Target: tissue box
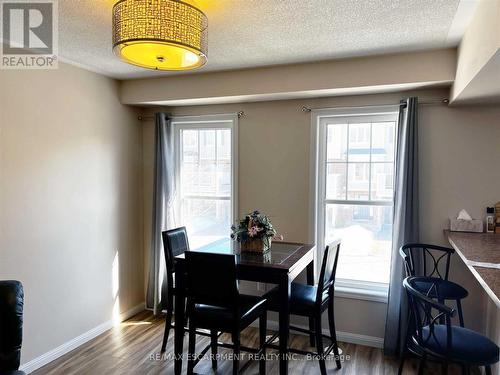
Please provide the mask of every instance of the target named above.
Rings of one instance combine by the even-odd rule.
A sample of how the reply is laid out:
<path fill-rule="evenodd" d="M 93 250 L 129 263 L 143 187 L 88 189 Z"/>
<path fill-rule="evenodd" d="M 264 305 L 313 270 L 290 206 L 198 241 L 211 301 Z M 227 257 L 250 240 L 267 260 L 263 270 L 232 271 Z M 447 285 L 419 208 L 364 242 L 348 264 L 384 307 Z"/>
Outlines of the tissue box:
<path fill-rule="evenodd" d="M 462 232 L 475 232 L 482 233 L 483 231 L 483 222 L 484 221 L 475 219 L 471 220 L 462 220 L 454 218 L 450 218 L 450 229 L 451 231 Z"/>

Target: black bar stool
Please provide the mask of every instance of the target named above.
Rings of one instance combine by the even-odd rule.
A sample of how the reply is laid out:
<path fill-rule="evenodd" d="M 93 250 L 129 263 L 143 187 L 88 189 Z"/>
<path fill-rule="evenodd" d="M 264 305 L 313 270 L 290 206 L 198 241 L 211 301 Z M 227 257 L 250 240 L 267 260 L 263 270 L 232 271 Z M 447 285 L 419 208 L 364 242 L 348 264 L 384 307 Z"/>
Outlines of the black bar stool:
<path fill-rule="evenodd" d="M 326 247 L 323 257 L 319 281 L 318 286 L 305 285 L 297 283 L 291 283 L 290 306 L 290 314 L 312 318 L 314 322 L 314 330 L 308 330 L 294 326 L 290 326 L 291 330 L 307 333 L 315 336 L 317 353 L 315 353 L 289 348 L 290 352 L 306 355 L 310 354 L 317 355 L 319 359 L 321 374 L 326 375 L 326 370 L 325 357 L 333 350 L 335 357 L 337 369 L 341 369 L 341 363 L 339 355 L 339 350 L 336 336 L 333 299 L 334 299 L 334 288 L 336 272 L 340 247 L 340 242 L 338 242 Z M 274 288 L 265 295 L 268 302 L 268 309 L 272 311 L 279 311 L 279 306 L 278 289 Z M 330 336 L 322 335 L 322 313 L 328 309 L 328 316 Z M 327 338 L 331 341 L 331 345 L 325 350 L 323 344 L 323 338 Z M 268 342 L 268 346 L 275 348 L 271 343 L 279 336 L 277 332 Z"/>
<path fill-rule="evenodd" d="M 451 255 L 455 252 L 454 249 L 440 246 L 425 244 L 410 243 L 402 246 L 400 250 L 400 254 L 404 260 L 406 276 L 421 276 L 415 287 L 422 291 L 429 291 L 432 284 L 436 287 L 430 292 L 436 294 L 429 297 L 436 298 L 441 304 L 448 300 L 452 300 L 456 302 L 460 325 L 464 328 L 464 321 L 461 300 L 468 296 L 468 291 L 460 285 L 448 280 L 450 265 Z M 439 264 L 444 260 L 444 267 Z"/>
<path fill-rule="evenodd" d="M 230 347 L 234 350 L 233 369 L 233 374 L 237 374 L 239 370 L 239 360 L 240 350 L 251 351 L 259 356 L 259 373 L 264 375 L 266 370 L 265 353 L 266 325 L 267 321 L 266 300 L 259 297 L 243 295 L 239 293 L 239 287 L 235 255 L 206 253 L 190 251 L 185 253 L 187 290 L 187 306 L 189 318 L 188 374 L 192 374 L 195 366 L 199 359 L 210 347 L 212 351 L 212 368 L 217 369 L 217 346 Z M 259 349 L 247 348 L 240 345 L 240 332 L 259 318 L 260 342 Z M 211 343 L 195 360 L 196 328 L 208 329 L 211 333 Z M 217 343 L 217 331 L 231 333 L 233 345 Z"/>
<path fill-rule="evenodd" d="M 423 277 L 407 277 L 402 283 L 407 292 L 412 319 L 415 323 L 415 329 L 411 335 L 411 339 L 416 349 L 419 353 L 420 359 L 418 374 L 423 374 L 425 363 L 428 359 L 442 362 L 442 372 L 446 375 L 449 363 L 456 363 L 470 371 L 470 366 L 484 366 L 487 375 L 491 375 L 491 366 L 499 361 L 499 349 L 497 345 L 487 338 L 476 332 L 459 326 L 451 325 L 451 319 L 455 314 L 455 310 L 441 303 L 431 296 L 437 295 L 435 290 L 440 286 L 438 282 L 428 284 L 429 290 L 422 291 L 422 283 L 429 280 Z M 444 318 L 444 324 L 439 322 Z"/>

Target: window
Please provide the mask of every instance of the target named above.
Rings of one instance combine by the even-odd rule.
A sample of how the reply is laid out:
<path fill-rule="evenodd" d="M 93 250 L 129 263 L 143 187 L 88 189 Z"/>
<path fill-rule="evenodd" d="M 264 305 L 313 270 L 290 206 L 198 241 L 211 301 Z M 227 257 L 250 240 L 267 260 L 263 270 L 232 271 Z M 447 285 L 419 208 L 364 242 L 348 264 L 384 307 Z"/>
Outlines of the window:
<path fill-rule="evenodd" d="M 176 184 L 177 188 L 176 207 L 176 216 L 180 224 L 186 226 L 189 234 L 190 248 L 195 249 L 227 239 L 230 234 L 230 228 L 235 218 L 236 206 L 236 177 L 236 145 L 235 141 L 237 118 L 229 116 L 215 116 L 174 118 L 172 122 L 175 134 Z"/>
<path fill-rule="evenodd" d="M 386 290 L 389 280 L 392 239 L 393 213 L 393 191 L 396 125 L 397 121 L 397 108 L 382 107 L 344 110 L 321 110 L 313 113 L 313 123 L 316 141 L 316 203 L 316 242 L 319 249 L 323 249 L 325 245 L 338 238 L 342 240 L 341 252 L 337 271 L 338 285 L 375 290 Z"/>

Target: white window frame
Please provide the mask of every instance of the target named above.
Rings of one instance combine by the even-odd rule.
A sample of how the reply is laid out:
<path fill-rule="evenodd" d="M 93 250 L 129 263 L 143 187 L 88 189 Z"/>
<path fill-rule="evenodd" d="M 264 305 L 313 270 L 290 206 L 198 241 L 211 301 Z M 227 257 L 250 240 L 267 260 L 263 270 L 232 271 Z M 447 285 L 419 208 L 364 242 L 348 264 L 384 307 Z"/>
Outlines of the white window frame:
<path fill-rule="evenodd" d="M 188 116 L 175 116 L 171 118 L 174 136 L 175 183 L 177 194 L 175 204 L 179 223 L 181 214 L 180 207 L 180 188 L 181 178 L 180 174 L 181 162 L 181 141 L 180 136 L 182 130 L 197 129 L 231 129 L 231 185 L 231 214 L 230 223 L 234 223 L 238 215 L 238 162 L 239 158 L 238 153 L 238 114 L 218 114 L 216 115 Z M 228 228 L 228 237 L 230 233 L 230 228 Z"/>
<path fill-rule="evenodd" d="M 368 117 L 378 116 L 377 121 L 395 121 L 397 126 L 399 107 L 398 105 L 384 106 L 353 107 L 311 110 L 311 177 L 310 181 L 311 203 L 310 219 L 311 225 L 310 231 L 311 237 L 315 241 L 317 250 L 316 259 L 322 259 L 325 243 L 325 211 L 326 203 L 359 204 L 359 201 L 345 200 L 326 200 L 326 168 L 322 168 L 326 165 L 326 132 L 325 119 L 342 122 L 343 118 L 358 118 L 361 122 Z M 344 279 L 336 279 L 336 296 L 387 303 L 388 295 L 388 284 Z M 367 205 L 387 205 L 392 206 L 394 202 L 382 201 L 372 201 Z M 316 274 L 319 273 L 320 262 L 317 262 Z"/>

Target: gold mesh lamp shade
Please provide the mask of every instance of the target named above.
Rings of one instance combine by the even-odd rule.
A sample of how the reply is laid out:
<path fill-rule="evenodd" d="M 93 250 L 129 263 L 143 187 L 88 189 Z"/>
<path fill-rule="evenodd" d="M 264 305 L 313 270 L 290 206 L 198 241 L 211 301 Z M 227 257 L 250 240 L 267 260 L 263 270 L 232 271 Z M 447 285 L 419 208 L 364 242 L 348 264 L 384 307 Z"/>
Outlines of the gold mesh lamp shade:
<path fill-rule="evenodd" d="M 120 0 L 113 6 L 113 50 L 115 54 L 128 63 L 142 67 L 159 70 L 186 70 L 193 69 L 203 66 L 207 60 L 207 18 L 203 12 L 192 5 L 182 1 L 174 0 Z"/>

